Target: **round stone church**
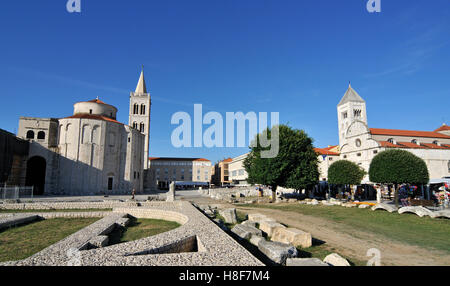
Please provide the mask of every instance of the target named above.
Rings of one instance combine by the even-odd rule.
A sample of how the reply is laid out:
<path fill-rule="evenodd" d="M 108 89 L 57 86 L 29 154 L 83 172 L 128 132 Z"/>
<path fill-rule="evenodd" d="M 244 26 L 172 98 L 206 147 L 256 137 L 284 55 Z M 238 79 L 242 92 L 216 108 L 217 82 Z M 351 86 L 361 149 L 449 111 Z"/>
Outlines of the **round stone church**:
<path fill-rule="evenodd" d="M 148 163 L 148 157 L 151 101 L 150 95 L 147 91 L 143 72 L 142 71 L 136 90 L 130 94 L 130 108 L 129 123 L 125 124 L 117 121 L 117 108 L 98 99 L 75 103 L 73 115 L 60 119 L 48 118 L 20 117 L 18 137 L 29 141 L 29 154 L 25 164 L 24 172 L 25 185 L 34 187 L 35 195 L 89 195 L 130 194 L 134 188 L 137 194 L 144 190 L 144 178 Z"/>

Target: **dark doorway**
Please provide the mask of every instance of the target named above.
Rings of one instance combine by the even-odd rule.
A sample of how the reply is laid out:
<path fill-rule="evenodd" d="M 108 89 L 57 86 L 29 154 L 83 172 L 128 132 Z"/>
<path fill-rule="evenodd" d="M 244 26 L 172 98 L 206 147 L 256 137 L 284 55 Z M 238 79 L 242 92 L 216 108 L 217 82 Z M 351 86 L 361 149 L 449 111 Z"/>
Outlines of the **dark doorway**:
<path fill-rule="evenodd" d="M 112 191 L 113 187 L 113 179 L 114 178 L 110 177 L 108 179 L 108 191 Z"/>
<path fill-rule="evenodd" d="M 44 158 L 37 156 L 31 158 L 27 161 L 26 182 L 26 186 L 33 186 L 34 188 L 33 195 L 43 195 L 45 186 L 46 166 L 46 161 Z"/>

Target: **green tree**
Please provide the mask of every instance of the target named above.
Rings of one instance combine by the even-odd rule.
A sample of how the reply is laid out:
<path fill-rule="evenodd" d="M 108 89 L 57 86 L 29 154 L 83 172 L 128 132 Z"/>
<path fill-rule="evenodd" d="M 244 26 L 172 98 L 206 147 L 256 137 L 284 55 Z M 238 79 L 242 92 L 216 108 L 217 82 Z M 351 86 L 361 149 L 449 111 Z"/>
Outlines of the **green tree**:
<path fill-rule="evenodd" d="M 277 156 L 273 158 L 265 158 L 261 156 L 261 152 L 269 150 L 271 147 L 265 148 L 260 145 L 260 137 L 271 139 L 274 127 L 271 131 L 268 127 L 262 134 L 258 134 L 255 139 L 256 141 L 255 147 L 251 147 L 251 151 L 244 161 L 244 166 L 248 174 L 248 182 L 251 184 L 259 184 L 271 186 L 272 190 L 272 199 L 274 202 L 276 195 L 276 190 L 278 186 L 288 188 L 292 188 L 298 190 L 310 187 L 318 183 L 319 176 L 317 155 L 312 144 L 313 140 L 302 130 L 293 129 L 285 125 L 278 125 L 279 145 L 279 151 Z"/>
<path fill-rule="evenodd" d="M 332 165 L 331 164 L 328 170 L 328 179 L 329 183 L 337 185 L 359 185 L 366 174 L 365 170 L 356 164 L 352 162 L 345 160 L 335 161 Z"/>
<path fill-rule="evenodd" d="M 427 184 L 429 181 L 429 173 L 426 164 L 422 159 L 407 151 L 398 149 L 393 149 L 391 150 L 383 151 L 374 157 L 371 163 L 369 171 L 369 177 L 372 182 L 384 184 L 391 184 L 395 185 L 395 203 L 398 207 L 398 184 Z"/>

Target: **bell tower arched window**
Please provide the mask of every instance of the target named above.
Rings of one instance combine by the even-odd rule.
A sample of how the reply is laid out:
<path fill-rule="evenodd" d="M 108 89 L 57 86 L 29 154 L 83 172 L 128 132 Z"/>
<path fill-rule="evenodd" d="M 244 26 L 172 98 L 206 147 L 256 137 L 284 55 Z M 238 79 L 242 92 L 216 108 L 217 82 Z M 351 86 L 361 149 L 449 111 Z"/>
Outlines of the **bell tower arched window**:
<path fill-rule="evenodd" d="M 46 136 L 44 131 L 40 131 L 39 133 L 38 131 L 37 139 L 40 140 L 45 140 L 45 136 Z"/>
<path fill-rule="evenodd" d="M 139 105 L 138 104 L 134 104 L 133 110 L 133 114 L 139 114 Z"/>
<path fill-rule="evenodd" d="M 29 139 L 34 139 L 34 135 L 35 137 L 34 132 L 35 131 L 29 130 L 26 135 L 26 138 Z"/>
<path fill-rule="evenodd" d="M 140 114 L 143 115 L 145 115 L 146 111 L 146 107 L 145 104 L 141 104 L 141 110 Z"/>

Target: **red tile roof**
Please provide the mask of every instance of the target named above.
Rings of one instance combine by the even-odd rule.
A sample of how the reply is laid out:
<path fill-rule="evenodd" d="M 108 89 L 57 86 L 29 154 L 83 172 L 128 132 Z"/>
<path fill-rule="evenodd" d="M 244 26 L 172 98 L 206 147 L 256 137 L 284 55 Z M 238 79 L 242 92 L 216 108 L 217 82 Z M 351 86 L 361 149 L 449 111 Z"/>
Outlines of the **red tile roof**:
<path fill-rule="evenodd" d="M 372 135 L 384 135 L 395 136 L 416 137 L 437 138 L 443 138 L 450 139 L 450 136 L 435 132 L 431 131 L 413 131 L 403 130 L 385 129 L 371 128 L 370 131 Z"/>
<path fill-rule="evenodd" d="M 80 113 L 81 114 L 76 114 L 72 116 L 64 118 L 65 119 L 89 119 L 106 121 L 120 124 L 124 125 L 123 123 L 119 122 L 118 121 L 108 117 L 99 115 L 90 114 Z"/>
<path fill-rule="evenodd" d="M 444 125 L 434 131 L 434 132 L 445 131 L 450 131 L 450 126 L 449 126 L 445 124 Z"/>
<path fill-rule="evenodd" d="M 210 162 L 210 160 L 202 158 L 179 158 L 161 157 L 149 157 L 150 162 L 151 161 L 154 160 L 171 161 L 199 161 Z"/>
<path fill-rule="evenodd" d="M 421 145 L 418 145 L 414 143 L 408 142 L 395 142 L 398 144 L 394 144 L 387 141 L 378 141 L 381 147 L 390 148 L 395 148 L 424 149 L 450 149 L 450 145 L 441 144 L 443 145 L 441 146 L 440 146 L 436 144 L 426 143 L 421 143 Z"/>
<path fill-rule="evenodd" d="M 98 99 L 94 99 L 94 100 L 87 101 L 89 102 L 101 104 L 105 104 L 105 105 L 107 104 L 102 101 Z"/>
<path fill-rule="evenodd" d="M 330 149 L 332 149 L 336 147 L 337 146 L 330 146 L 332 147 L 322 148 L 314 148 L 315 151 L 320 155 L 327 155 L 334 156 L 338 156 L 341 154 L 334 152 L 330 151 Z"/>

